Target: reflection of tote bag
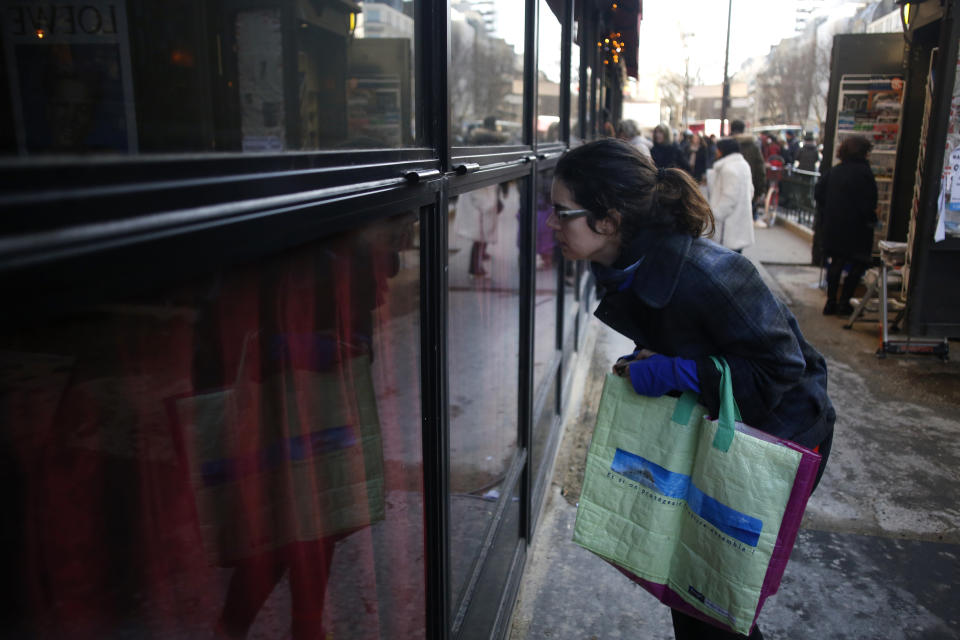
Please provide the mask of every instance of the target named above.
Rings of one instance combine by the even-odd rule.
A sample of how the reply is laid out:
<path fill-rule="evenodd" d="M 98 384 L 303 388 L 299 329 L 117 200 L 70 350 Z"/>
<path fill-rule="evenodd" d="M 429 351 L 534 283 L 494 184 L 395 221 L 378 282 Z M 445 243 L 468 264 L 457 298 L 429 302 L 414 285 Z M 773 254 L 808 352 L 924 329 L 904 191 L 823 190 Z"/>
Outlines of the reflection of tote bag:
<path fill-rule="evenodd" d="M 284 370 L 265 382 L 241 381 L 226 390 L 174 399 L 174 407 L 189 465 L 204 546 L 212 563 L 223 565 L 293 542 L 315 540 L 368 525 L 384 518 L 384 480 L 381 435 L 368 356 L 361 356 L 344 361 L 327 371 Z"/>
<path fill-rule="evenodd" d="M 792 443 L 740 424 L 726 362 L 714 359 L 722 370 L 720 415 L 717 421 L 707 419 L 695 396 L 649 398 L 636 394 L 627 379 L 608 374 L 590 447 L 573 540 L 614 564 L 664 603 L 687 614 L 745 635 L 749 633 L 766 598 L 777 591 L 817 472 L 820 455 Z"/>

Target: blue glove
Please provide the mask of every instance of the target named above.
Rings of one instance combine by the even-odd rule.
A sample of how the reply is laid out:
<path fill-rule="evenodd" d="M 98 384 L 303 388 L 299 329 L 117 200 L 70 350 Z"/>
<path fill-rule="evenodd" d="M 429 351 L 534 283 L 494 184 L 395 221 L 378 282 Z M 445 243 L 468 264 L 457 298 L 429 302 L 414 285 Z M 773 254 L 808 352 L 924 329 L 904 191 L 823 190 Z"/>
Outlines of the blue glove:
<path fill-rule="evenodd" d="M 629 373 L 632 385 L 638 394 L 651 397 L 659 397 L 672 390 L 700 392 L 699 383 L 695 361 L 677 357 L 669 357 L 657 354 L 645 359 L 631 362 L 629 366 Z"/>

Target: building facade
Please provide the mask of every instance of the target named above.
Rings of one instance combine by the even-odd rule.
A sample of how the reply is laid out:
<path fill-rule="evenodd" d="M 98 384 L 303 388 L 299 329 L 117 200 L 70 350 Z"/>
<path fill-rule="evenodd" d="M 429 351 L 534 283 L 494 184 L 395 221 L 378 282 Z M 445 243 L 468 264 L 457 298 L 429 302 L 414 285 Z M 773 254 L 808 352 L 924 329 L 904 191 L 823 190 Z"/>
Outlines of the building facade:
<path fill-rule="evenodd" d="M 584 265 L 564 262 L 546 225 L 552 169 L 567 146 L 597 136 L 605 122 L 619 118 L 623 79 L 635 73 L 639 1 L 545 0 L 505 3 L 428 0 L 270 0 L 38 2 L 3 2 L 0 96 L 0 281 L 6 300 L 0 349 L 0 466 L 6 515 L 0 528 L 0 635 L 19 637 L 497 638 L 504 635 L 549 476 L 593 289 Z"/>

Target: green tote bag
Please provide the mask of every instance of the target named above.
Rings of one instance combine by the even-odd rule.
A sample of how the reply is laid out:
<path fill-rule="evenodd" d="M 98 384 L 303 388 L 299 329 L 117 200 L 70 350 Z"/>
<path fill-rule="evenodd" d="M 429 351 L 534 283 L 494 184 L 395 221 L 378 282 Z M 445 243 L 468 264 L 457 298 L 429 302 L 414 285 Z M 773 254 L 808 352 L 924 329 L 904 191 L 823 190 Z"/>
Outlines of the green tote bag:
<path fill-rule="evenodd" d="M 654 398 L 637 395 L 628 380 L 609 373 L 605 382 L 587 462 L 574 533 L 574 542 L 604 558 L 669 606 L 725 629 L 748 635 L 766 598 L 777 590 L 816 476 L 821 457 L 815 452 L 743 425 L 733 397 L 730 370 L 723 359 L 713 358 L 721 374 L 721 403 L 719 419 L 711 419 L 692 393 Z"/>

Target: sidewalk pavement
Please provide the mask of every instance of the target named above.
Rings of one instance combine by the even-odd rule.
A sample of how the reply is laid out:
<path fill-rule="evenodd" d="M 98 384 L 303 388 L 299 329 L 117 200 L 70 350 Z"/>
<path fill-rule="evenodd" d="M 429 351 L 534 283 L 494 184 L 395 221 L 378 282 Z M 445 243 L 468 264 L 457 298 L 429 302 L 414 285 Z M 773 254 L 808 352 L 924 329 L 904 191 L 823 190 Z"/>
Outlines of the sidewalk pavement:
<path fill-rule="evenodd" d="M 923 356 L 893 356 L 877 359 L 878 322 L 857 322 L 851 331 L 842 329 L 843 319 L 819 314 L 825 297 L 819 286 L 819 268 L 809 267 L 809 244 L 779 225 L 757 231 L 757 245 L 746 253 L 794 313 L 807 339 L 826 356 L 830 375 L 830 394 L 838 413 L 833 451 L 821 484 L 810 499 L 804 521 L 778 594 L 766 601 L 759 623 L 767 639 L 960 639 L 960 506 L 960 364 Z M 511 626 L 510 640 L 672 639 L 670 611 L 612 567 L 571 541 L 586 452 L 594 423 L 603 377 L 617 356 L 630 350 L 626 339 L 593 320 L 583 352 L 589 355 L 576 372 L 562 440 L 527 563 Z"/>
<path fill-rule="evenodd" d="M 811 249 L 812 231 L 783 218 L 778 218 L 774 226 L 754 229 L 756 238 L 756 243 L 744 249 L 744 255 L 752 260 L 768 265 L 811 265 Z"/>

